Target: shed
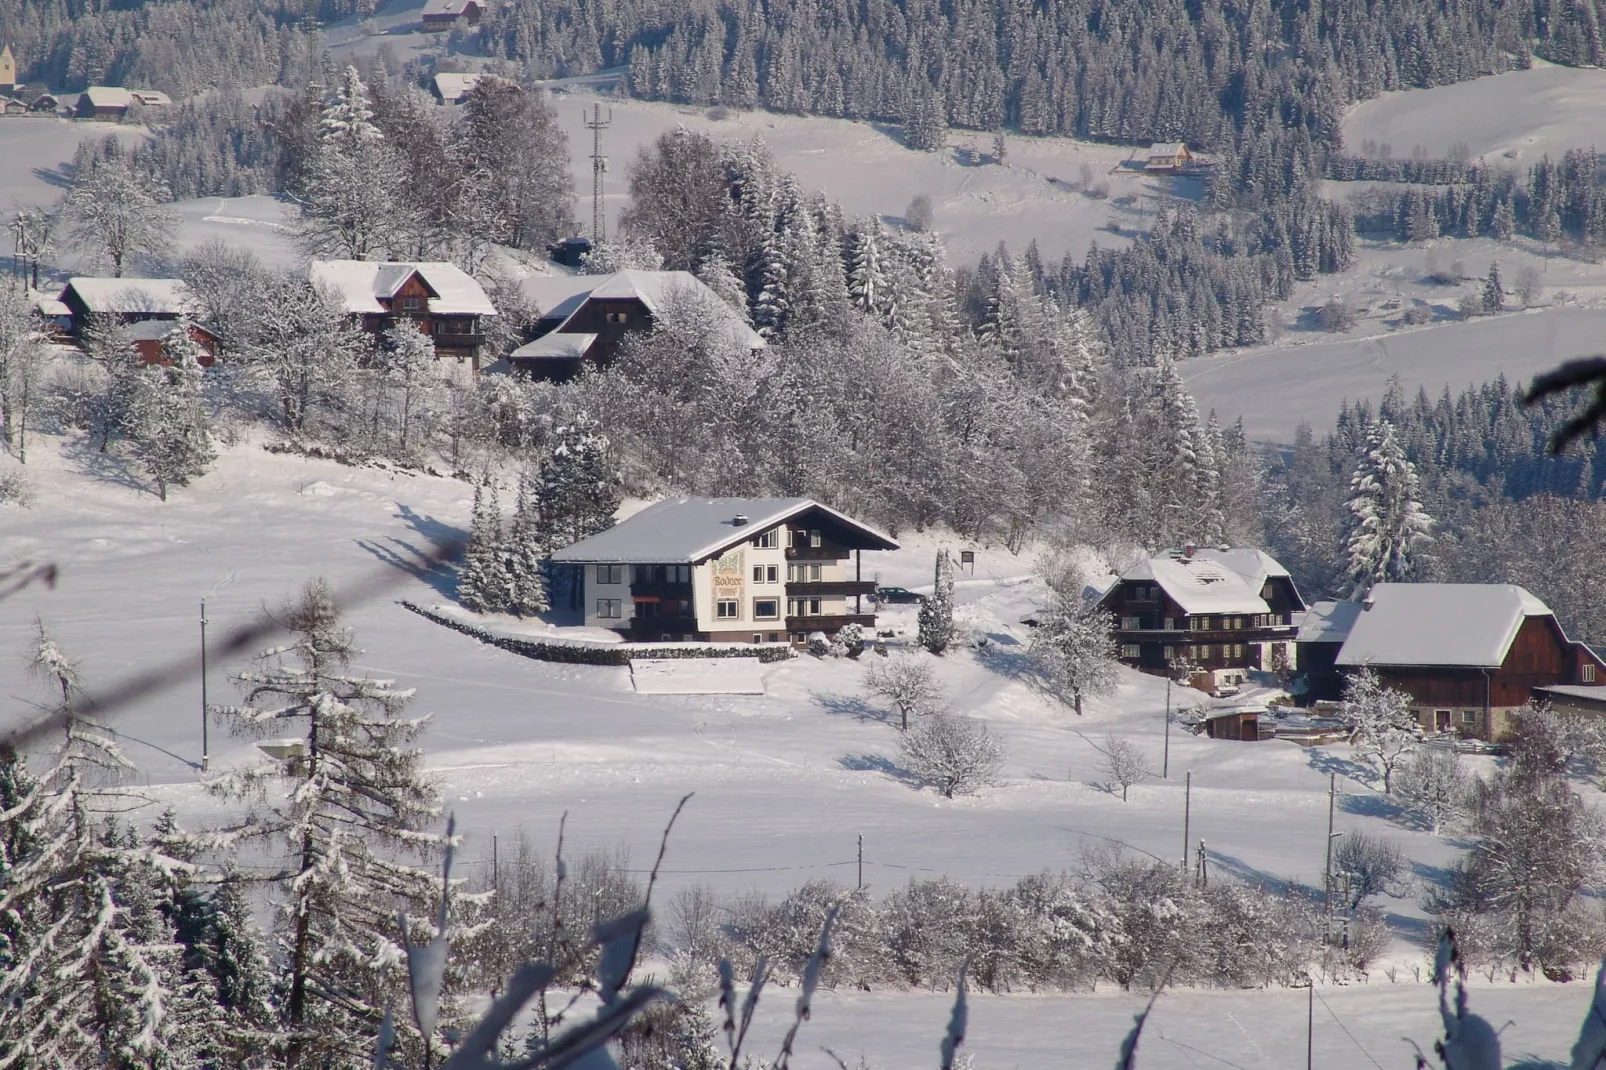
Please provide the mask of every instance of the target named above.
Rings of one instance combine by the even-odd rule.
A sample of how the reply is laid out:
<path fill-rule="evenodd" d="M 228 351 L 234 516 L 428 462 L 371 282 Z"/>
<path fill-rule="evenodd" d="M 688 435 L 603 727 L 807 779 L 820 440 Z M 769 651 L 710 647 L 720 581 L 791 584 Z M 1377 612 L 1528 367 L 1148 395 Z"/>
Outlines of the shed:
<path fill-rule="evenodd" d="M 1533 688 L 1534 699 L 1548 702 L 1553 710 L 1558 712 L 1600 715 L 1606 715 L 1606 685 L 1579 685 L 1557 684 Z"/>
<path fill-rule="evenodd" d="M 1260 719 L 1268 712 L 1264 706 L 1256 704 L 1221 708 L 1206 713 L 1203 722 L 1206 736 L 1213 739 L 1243 741 L 1256 741 L 1260 739 L 1259 729 Z"/>

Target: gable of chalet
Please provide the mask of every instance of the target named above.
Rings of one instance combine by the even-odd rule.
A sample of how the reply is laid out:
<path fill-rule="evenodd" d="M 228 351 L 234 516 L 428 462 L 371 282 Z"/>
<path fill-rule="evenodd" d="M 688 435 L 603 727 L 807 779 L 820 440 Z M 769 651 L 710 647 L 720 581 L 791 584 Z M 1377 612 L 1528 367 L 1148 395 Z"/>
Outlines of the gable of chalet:
<path fill-rule="evenodd" d="M 552 553 L 553 562 L 573 564 L 610 563 L 701 563 L 786 522 L 829 529 L 833 541 L 852 549 L 897 550 L 898 544 L 884 534 L 813 499 L 682 498 L 659 501 L 602 532 Z"/>
<path fill-rule="evenodd" d="M 1303 610 L 1305 606 L 1286 570 L 1276 560 L 1256 548 L 1203 548 L 1172 551 L 1138 562 L 1126 570 L 1100 603 L 1109 609 L 1130 595 L 1133 586 L 1156 586 L 1185 616 L 1262 615 Z"/>
<path fill-rule="evenodd" d="M 347 313 L 378 316 L 396 313 L 411 314 L 495 316 L 496 309 L 477 281 L 450 262 L 379 262 L 348 260 L 320 260 L 309 265 L 309 280 L 336 292 Z M 400 303 L 410 296 L 421 298 L 425 304 L 416 310 L 403 308 Z"/>

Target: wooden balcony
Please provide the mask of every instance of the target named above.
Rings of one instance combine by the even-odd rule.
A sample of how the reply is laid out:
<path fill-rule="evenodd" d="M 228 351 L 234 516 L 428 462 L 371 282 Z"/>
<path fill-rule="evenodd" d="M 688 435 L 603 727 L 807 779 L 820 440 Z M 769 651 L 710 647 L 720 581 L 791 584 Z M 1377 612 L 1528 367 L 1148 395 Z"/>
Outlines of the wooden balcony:
<path fill-rule="evenodd" d="M 680 599 L 691 600 L 693 596 L 691 583 L 648 581 L 632 581 L 629 586 L 632 598 L 665 600 L 672 599 Z"/>
<path fill-rule="evenodd" d="M 786 596 L 791 597 L 805 597 L 866 596 L 874 594 L 876 584 L 872 581 L 799 581 L 786 583 Z"/>
<path fill-rule="evenodd" d="M 831 633 L 850 623 L 856 623 L 867 629 L 873 629 L 877 618 L 872 614 L 846 614 L 842 615 L 819 615 L 792 617 L 785 618 L 786 631 L 795 633 L 799 632 L 806 633 L 817 631 Z"/>
<path fill-rule="evenodd" d="M 823 546 L 819 547 L 799 546 L 793 546 L 786 549 L 785 553 L 788 560 L 812 560 L 829 561 L 846 560 L 852 551 L 846 549 Z"/>

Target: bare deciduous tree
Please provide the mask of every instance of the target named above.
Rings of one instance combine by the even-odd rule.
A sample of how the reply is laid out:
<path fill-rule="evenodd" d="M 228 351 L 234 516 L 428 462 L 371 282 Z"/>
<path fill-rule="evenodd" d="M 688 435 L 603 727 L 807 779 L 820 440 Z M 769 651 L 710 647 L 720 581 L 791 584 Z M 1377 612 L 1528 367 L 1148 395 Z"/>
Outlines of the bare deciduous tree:
<path fill-rule="evenodd" d="M 923 720 L 900 737 L 900 751 L 909 771 L 938 788 L 945 797 L 972 793 L 992 782 L 1004 758 L 1005 750 L 1001 741 L 978 719 L 939 713 Z"/>
<path fill-rule="evenodd" d="M 865 686 L 871 695 L 888 703 L 899 718 L 900 731 L 909 730 L 910 716 L 936 713 L 942 707 L 945 697 L 944 690 L 933 674 L 929 662 L 916 655 L 907 655 L 874 664 L 865 676 Z"/>
<path fill-rule="evenodd" d="M 1118 786 L 1123 802 L 1127 801 L 1130 787 L 1139 783 L 1152 774 L 1140 749 L 1129 741 L 1107 735 L 1103 748 L 1104 763 L 1103 768 L 1109 778 L 1109 789 L 1113 793 Z"/>
<path fill-rule="evenodd" d="M 1351 830 L 1338 840 L 1334 850 L 1333 861 L 1335 874 L 1348 874 L 1348 907 L 1352 910 L 1359 908 L 1365 900 L 1379 894 L 1402 895 L 1407 888 L 1402 879 L 1408 868 L 1404 854 L 1398 843 L 1369 835 L 1357 830 Z"/>

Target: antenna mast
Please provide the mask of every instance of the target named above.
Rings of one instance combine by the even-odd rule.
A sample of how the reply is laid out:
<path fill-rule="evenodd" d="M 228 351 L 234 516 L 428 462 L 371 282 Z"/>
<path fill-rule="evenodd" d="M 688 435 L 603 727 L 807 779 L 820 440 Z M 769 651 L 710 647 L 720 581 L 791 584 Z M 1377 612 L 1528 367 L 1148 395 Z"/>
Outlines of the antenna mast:
<path fill-rule="evenodd" d="M 607 159 L 601 152 L 601 133 L 611 125 L 612 116 L 610 107 L 606 119 L 603 118 L 600 104 L 594 104 L 593 116 L 584 123 L 593 133 L 593 152 L 591 158 L 593 165 L 593 187 L 592 196 L 593 204 L 592 237 L 593 244 L 600 244 L 605 238 L 605 222 L 603 208 L 603 177 L 607 169 Z"/>

